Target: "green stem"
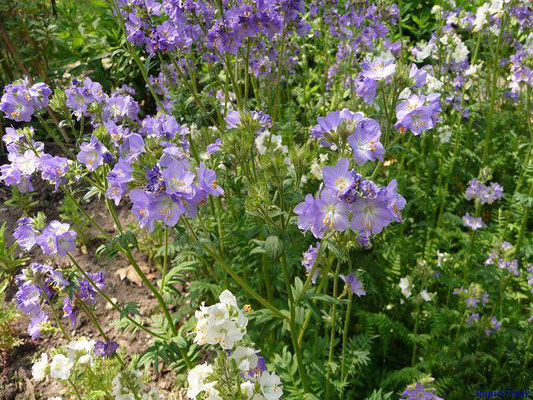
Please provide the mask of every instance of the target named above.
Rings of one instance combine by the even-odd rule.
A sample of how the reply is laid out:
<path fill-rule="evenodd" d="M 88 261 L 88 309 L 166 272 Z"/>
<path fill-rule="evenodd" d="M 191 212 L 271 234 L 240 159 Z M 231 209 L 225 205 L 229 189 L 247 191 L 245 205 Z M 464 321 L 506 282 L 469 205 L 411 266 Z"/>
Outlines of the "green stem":
<path fill-rule="evenodd" d="M 168 266 L 168 229 L 165 225 L 164 230 L 164 253 L 163 266 L 161 282 L 160 292 L 162 295 L 162 293 L 164 289 Z"/>
<path fill-rule="evenodd" d="M 74 383 L 69 377 L 67 380 L 72 387 L 75 393 L 78 400 L 82 400 L 82 398 L 80 392 L 79 392 L 77 387 Z"/>
<path fill-rule="evenodd" d="M 281 262 L 286 288 L 289 300 L 290 312 L 290 328 L 291 338 L 296 355 L 299 373 L 304 387 L 304 390 L 307 394 L 309 391 L 309 385 L 306 371 L 303 362 L 301 348 L 299 344 L 296 336 L 295 313 L 295 305 L 291 285 L 290 278 L 287 266 L 286 256 L 287 255 L 283 254 L 280 260 Z"/>
<path fill-rule="evenodd" d="M 331 380 L 332 367 L 333 359 L 333 355 L 335 336 L 336 314 L 336 304 L 334 303 L 331 307 L 331 313 L 332 317 L 331 322 L 330 341 L 329 345 L 328 360 L 326 381 L 325 396 L 325 400 L 329 400 L 330 396 Z M 337 298 L 338 282 L 338 278 L 340 271 L 341 262 L 338 259 L 333 284 L 333 298 Z"/>
<path fill-rule="evenodd" d="M 348 302 L 346 314 L 344 323 L 343 334 L 342 350 L 341 373 L 341 380 L 344 381 L 345 377 L 345 363 L 347 355 L 346 352 L 346 348 L 348 340 L 348 334 L 350 318 L 352 308 L 353 298 L 353 293 L 350 289 L 348 292 Z"/>
<path fill-rule="evenodd" d="M 227 265 L 223 258 L 215 249 L 199 239 L 192 229 L 190 224 L 184 217 L 182 220 L 187 232 L 189 236 L 217 261 L 228 275 L 250 295 L 266 308 L 279 318 L 289 320 L 288 316 L 284 314 L 261 296 L 241 278 L 238 274 L 233 271 L 229 265 Z"/>
<path fill-rule="evenodd" d="M 74 265 L 75 267 L 88 281 L 96 292 L 114 309 L 122 316 L 122 309 L 102 291 L 87 273 L 81 268 L 77 262 L 69 252 L 67 255 Z M 128 319 L 134 325 L 148 334 L 161 340 L 168 341 L 168 338 L 152 331 L 136 321 L 130 317 L 126 315 L 124 318 Z"/>

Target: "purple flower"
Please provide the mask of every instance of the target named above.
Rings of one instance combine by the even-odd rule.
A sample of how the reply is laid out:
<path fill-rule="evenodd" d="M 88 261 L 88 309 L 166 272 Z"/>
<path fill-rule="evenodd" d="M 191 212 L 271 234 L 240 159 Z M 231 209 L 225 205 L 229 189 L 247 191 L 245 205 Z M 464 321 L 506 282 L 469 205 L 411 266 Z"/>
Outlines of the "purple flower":
<path fill-rule="evenodd" d="M 130 164 L 124 159 L 120 158 L 111 171 L 107 175 L 108 184 L 108 188 L 106 192 L 106 197 L 113 200 L 117 206 L 126 192 L 128 188 L 128 184 L 133 178 L 132 174 L 133 170 Z"/>
<path fill-rule="evenodd" d="M 315 237 L 320 237 L 322 236 L 320 224 L 320 210 L 316 200 L 312 194 L 307 194 L 303 202 L 299 203 L 295 208 L 294 211 L 298 216 L 298 226 L 300 229 L 305 231 L 310 230 Z"/>
<path fill-rule="evenodd" d="M 47 106 L 51 91 L 48 86 L 43 83 L 37 83 L 30 87 L 30 82 L 26 79 L 17 81 L 5 87 L 4 93 L 0 101 L 0 110 L 5 113 L 7 118 L 20 122 L 30 122 L 33 114 L 41 110 Z"/>
<path fill-rule="evenodd" d="M 329 134 L 336 132 L 340 125 L 345 121 L 350 122 L 357 122 L 363 118 L 363 114 L 359 112 L 355 113 L 345 108 L 345 109 L 339 111 L 335 111 L 330 113 L 325 117 L 317 117 L 317 125 L 313 127 L 310 133 L 314 138 L 319 139 L 323 138 L 326 134 L 326 139 Z M 322 140 L 321 144 L 325 146 L 331 146 L 331 143 L 327 141 L 328 140 Z"/>
<path fill-rule="evenodd" d="M 94 354 L 99 356 L 106 357 L 112 357 L 116 352 L 118 348 L 118 343 L 114 341 L 102 342 L 104 341 L 97 340 L 94 346 Z"/>
<path fill-rule="evenodd" d="M 439 97 L 431 96 L 425 97 L 412 94 L 407 100 L 399 104 L 396 108 L 396 114 L 398 121 L 395 126 L 403 132 L 409 128 L 413 134 L 418 135 L 423 131 L 432 129 L 438 121 L 438 116 L 441 109 Z"/>
<path fill-rule="evenodd" d="M 80 146 L 80 151 L 77 156 L 77 160 L 82 163 L 86 165 L 89 171 L 95 171 L 98 167 L 102 165 L 103 161 L 103 154 L 108 151 L 103 144 L 94 136 L 91 136 L 91 139 L 89 143 L 85 142 Z"/>
<path fill-rule="evenodd" d="M 140 111 L 138 103 L 129 95 L 124 96 L 115 94 L 108 99 L 105 104 L 103 110 L 102 115 L 102 119 L 105 121 L 113 120 L 114 122 L 118 122 L 126 119 L 133 120 L 137 120 L 139 111 Z"/>
<path fill-rule="evenodd" d="M 95 294 L 96 292 L 91 282 L 87 278 L 83 277 L 83 278 L 79 280 L 79 298 L 83 301 L 89 304 L 96 304 Z M 104 289 L 105 277 L 102 271 L 95 273 L 86 273 L 100 291 Z"/>
<path fill-rule="evenodd" d="M 469 227 L 474 230 L 480 229 L 484 227 L 485 227 L 485 225 L 482 220 L 481 218 L 472 217 L 467 213 L 466 215 L 462 217 L 463 223 L 465 226 Z"/>
<path fill-rule="evenodd" d="M 194 195 L 194 191 L 192 186 L 195 179 L 195 174 L 189 170 L 190 164 L 186 161 L 175 160 L 171 163 L 162 173 L 166 187 L 166 191 L 168 194 L 181 196 L 187 198 L 192 198 Z"/>
<path fill-rule="evenodd" d="M 467 324 L 471 325 L 479 320 L 479 313 L 472 313 L 469 317 L 466 322 Z"/>
<path fill-rule="evenodd" d="M 205 192 L 217 197 L 224 195 L 224 190 L 217 184 L 215 171 L 210 169 L 206 169 L 203 161 L 200 165 L 200 168 L 198 174 L 199 187 Z"/>
<path fill-rule="evenodd" d="M 419 88 L 423 86 L 426 80 L 427 76 L 427 72 L 423 69 L 418 69 L 418 67 L 413 63 L 410 68 L 409 75 L 410 78 L 413 79 L 414 83 L 413 88 Z"/>
<path fill-rule="evenodd" d="M 37 339 L 40 335 L 42 327 L 44 323 L 48 322 L 48 315 L 43 311 L 40 312 L 32 316 L 28 328 L 28 335 L 33 339 Z"/>
<path fill-rule="evenodd" d="M 352 272 L 347 276 L 343 275 L 339 275 L 341 278 L 345 283 L 350 285 L 351 290 L 353 294 L 355 294 L 360 297 L 366 295 L 366 291 L 364 289 L 363 283 L 357 279 L 357 278 Z"/>
<path fill-rule="evenodd" d="M 349 160 L 345 158 L 340 158 L 335 166 L 336 167 L 326 166 L 322 169 L 322 173 L 324 181 L 324 184 L 326 188 L 334 190 L 339 197 L 344 196 L 351 188 L 355 180 L 355 178 L 349 168 Z"/>
<path fill-rule="evenodd" d="M 368 118 L 364 118 L 357 123 L 353 134 L 348 137 L 348 141 L 353 151 L 353 156 L 357 164 L 363 164 L 367 161 L 374 161 L 378 160 L 383 161 L 383 155 L 385 151 L 384 147 L 379 141 L 381 135 L 379 123 L 372 119 Z"/>
<path fill-rule="evenodd" d="M 308 274 L 310 274 L 316 259 L 317 253 L 320 247 L 320 242 L 316 242 L 315 246 L 311 245 L 309 247 L 303 254 L 301 263 L 305 268 Z M 319 269 L 315 268 L 314 274 L 313 274 L 311 282 L 314 284 L 319 273 Z"/>
<path fill-rule="evenodd" d="M 320 214 L 319 220 L 321 223 L 320 231 L 333 229 L 339 232 L 345 231 L 349 225 L 348 215 L 350 210 L 349 206 L 346 202 L 339 199 L 334 190 L 329 189 L 325 189 L 320 193 L 320 197 L 317 201 L 317 204 Z"/>
<path fill-rule="evenodd" d="M 20 247 L 29 252 L 36 243 L 36 239 L 38 232 L 33 225 L 33 221 L 29 218 L 20 218 L 17 222 L 17 227 L 14 232 L 13 235 L 17 242 Z"/>
<path fill-rule="evenodd" d="M 121 137 L 122 142 L 119 146 L 119 153 L 121 157 L 127 160 L 136 159 L 140 153 L 145 152 L 144 141 L 141 135 L 137 133 L 125 132 L 125 135 Z"/>
<path fill-rule="evenodd" d="M 64 297 L 62 312 L 63 310 L 63 316 L 70 319 L 73 328 L 74 327 L 76 326 L 77 313 L 74 306 L 72 299 L 68 295 Z"/>
<path fill-rule="evenodd" d="M 395 73 L 396 69 L 396 65 L 392 59 L 389 60 L 379 57 L 373 61 L 363 66 L 363 72 L 361 73 L 363 77 L 377 81 L 385 80 L 391 77 Z"/>
<path fill-rule="evenodd" d="M 360 96 L 366 104 L 371 104 L 375 98 L 378 84 L 379 83 L 375 80 L 361 76 L 356 80 L 355 90 L 356 94 Z"/>
<path fill-rule="evenodd" d="M 380 233 L 392 220 L 394 216 L 384 199 L 378 197 L 373 199 L 369 198 L 357 198 L 353 204 L 352 202 L 352 210 L 353 214 L 351 222 L 351 226 L 355 231 L 376 234 Z"/>
<path fill-rule="evenodd" d="M 421 399 L 426 400 L 443 400 L 442 398 L 434 394 L 432 389 L 425 389 L 423 385 L 419 381 L 414 388 L 405 390 L 402 394 L 401 400 L 419 400 Z"/>
<path fill-rule="evenodd" d="M 48 154 L 45 154 L 40 157 L 39 162 L 39 167 L 41 171 L 41 176 L 43 180 L 46 180 L 55 185 L 57 191 L 58 186 L 63 183 L 65 176 L 69 169 L 68 159 L 62 157 L 56 156 L 52 156 Z"/>
<path fill-rule="evenodd" d="M 70 225 L 66 223 L 62 223 L 56 220 L 52 220 L 49 224 L 36 239 L 36 242 L 41 248 L 45 254 L 57 254 L 61 256 L 65 256 L 67 252 L 71 252 L 76 249 L 75 240 L 77 235 L 76 232 L 70 230 Z"/>
<path fill-rule="evenodd" d="M 156 197 L 156 201 L 153 206 L 154 207 L 155 215 L 167 225 L 172 226 L 176 225 L 179 219 L 187 210 L 182 202 L 174 202 L 173 197 L 165 194 L 161 194 Z"/>
<path fill-rule="evenodd" d="M 207 154 L 211 155 L 212 154 L 219 151 L 221 147 L 222 143 L 222 140 L 219 138 L 217 138 L 215 142 L 208 145 L 206 149 Z"/>
<path fill-rule="evenodd" d="M 503 196 L 503 188 L 499 184 L 495 182 L 491 182 L 489 187 L 485 185 L 477 179 L 473 179 L 469 181 L 469 185 L 465 192 L 465 197 L 469 200 L 475 199 L 479 200 L 481 204 L 492 204 L 494 201 L 501 200 Z"/>
<path fill-rule="evenodd" d="M 139 222 L 139 226 L 146 227 L 149 232 L 153 232 L 154 224 L 157 218 L 156 211 L 154 206 L 155 202 L 155 197 L 153 194 L 143 191 L 139 189 L 135 189 L 129 192 L 129 198 L 133 204 L 132 211 L 137 218 Z"/>
<path fill-rule="evenodd" d="M 6 127 L 4 136 L 1 138 L 4 142 L 9 153 L 20 153 L 19 145 L 25 138 L 24 134 L 21 130 L 17 130 L 12 127 Z M 31 129 L 33 133 L 33 128 L 31 128 Z"/>

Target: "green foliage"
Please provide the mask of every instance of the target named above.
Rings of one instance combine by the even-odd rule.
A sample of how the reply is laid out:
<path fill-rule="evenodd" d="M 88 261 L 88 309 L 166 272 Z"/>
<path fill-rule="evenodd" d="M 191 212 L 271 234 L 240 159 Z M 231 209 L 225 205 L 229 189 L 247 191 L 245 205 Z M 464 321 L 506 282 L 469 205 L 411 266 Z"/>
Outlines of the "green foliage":
<path fill-rule="evenodd" d="M 17 253 L 20 249 L 16 243 L 9 245 L 7 244 L 6 235 L 7 224 L 5 221 L 0 227 L 0 294 L 5 291 L 6 288 L 10 283 L 14 273 L 29 260 L 27 257 L 18 257 Z"/>

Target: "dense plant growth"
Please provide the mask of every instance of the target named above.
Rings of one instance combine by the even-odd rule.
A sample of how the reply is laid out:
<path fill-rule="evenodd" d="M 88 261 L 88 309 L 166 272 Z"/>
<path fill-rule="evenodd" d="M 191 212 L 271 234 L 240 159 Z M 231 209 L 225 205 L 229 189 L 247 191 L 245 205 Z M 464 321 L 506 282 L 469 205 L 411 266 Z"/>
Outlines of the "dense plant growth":
<path fill-rule="evenodd" d="M 120 0 L 76 2 L 58 0 L 51 3 L 24 1 L 4 10 L 1 80 L 6 82 L 0 102 L 5 157 L 0 168 L 6 220 L 0 229 L 0 292 L 5 308 L 0 313 L 0 353 L 6 361 L 24 342 L 37 344 L 26 383 L 37 390 L 33 398 L 145 400 L 152 399 L 471 399 L 500 389 L 531 396 L 533 373 L 533 245 L 530 227 L 533 202 L 532 118 L 533 64 L 533 9 L 527 1 L 432 2 L 260 0 Z M 140 336 L 149 338 L 139 349 L 132 345 Z M 135 285 L 142 287 L 142 296 L 133 298 Z M 162 373 L 171 378 L 163 385 Z"/>

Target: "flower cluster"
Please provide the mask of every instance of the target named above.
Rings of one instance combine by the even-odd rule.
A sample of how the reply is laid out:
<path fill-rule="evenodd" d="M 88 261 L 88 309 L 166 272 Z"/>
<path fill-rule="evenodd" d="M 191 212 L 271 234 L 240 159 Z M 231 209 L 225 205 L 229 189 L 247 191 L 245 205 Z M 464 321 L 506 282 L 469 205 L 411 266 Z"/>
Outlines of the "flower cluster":
<path fill-rule="evenodd" d="M 518 269 L 518 262 L 517 258 L 510 260 L 510 255 L 513 254 L 514 250 L 513 246 L 507 242 L 502 242 L 501 244 L 493 249 L 485 262 L 485 265 L 496 265 L 500 269 L 509 271 L 509 273 L 515 276 L 520 276 L 520 272 Z"/>
<path fill-rule="evenodd" d="M 74 327 L 76 323 L 77 317 L 78 302 L 82 302 L 88 306 L 94 306 L 96 302 L 96 289 L 103 290 L 105 280 L 102 272 L 92 273 L 86 273 L 88 277 L 79 277 L 72 283 L 67 280 L 62 272 L 47 264 L 32 263 L 19 274 L 15 279 L 18 286 L 18 290 L 15 296 L 16 305 L 19 310 L 31 317 L 27 333 L 33 338 L 39 337 L 42 329 L 50 319 L 49 314 L 42 305 L 49 305 L 51 312 L 56 313 L 55 304 L 60 303 L 59 297 L 64 296 L 62 302 L 62 316 L 69 319 Z M 59 319 L 61 316 L 56 315 Z"/>
<path fill-rule="evenodd" d="M 216 5 L 208 1 L 178 2 L 170 0 L 161 2 L 148 2 L 133 0 L 122 0 L 118 3 L 125 22 L 127 40 L 145 48 L 152 56 L 157 52 L 172 53 L 176 52 L 187 53 L 197 50 L 207 60 L 223 60 L 225 54 L 237 55 L 241 51 L 246 51 L 249 55 L 249 64 L 256 76 L 269 74 L 277 55 L 272 42 L 280 40 L 280 35 L 292 32 L 303 34 L 309 30 L 308 24 L 301 17 L 305 7 L 304 1 L 273 1 L 249 2 L 241 1 Z"/>
<path fill-rule="evenodd" d="M 305 231 L 310 230 L 316 238 L 323 237 L 324 233 L 331 230 L 342 232 L 350 227 L 360 235 L 361 244 L 367 244 L 371 235 L 379 233 L 394 220 L 398 222 L 402 221 L 400 212 L 405 206 L 405 199 L 396 192 L 396 181 L 392 180 L 387 187 L 378 187 L 374 182 L 365 179 L 359 174 L 349 168 L 349 159 L 341 158 L 334 167 L 324 167 L 322 171 L 324 180 L 324 185 L 319 191 L 315 198 L 311 193 L 306 196 L 304 202 L 298 204 L 294 210 L 298 217 L 298 227 Z"/>
<path fill-rule="evenodd" d="M 70 230 L 70 225 L 56 220 L 51 221 L 41 232 L 37 229 L 35 221 L 30 218 L 24 218 L 18 219 L 16 228 L 13 235 L 20 247 L 29 252 L 36 243 L 41 248 L 44 254 L 52 255 L 57 254 L 64 257 L 68 252 L 73 252 L 76 248 L 75 242 L 77 235 L 75 231 Z"/>
<path fill-rule="evenodd" d="M 430 400 L 445 400 L 434 393 L 434 389 L 425 388 L 423 384 L 417 381 L 416 385 L 407 388 L 401 395 L 401 400 L 415 400 L 419 399 Z"/>
<path fill-rule="evenodd" d="M 194 341 L 198 344 L 219 344 L 223 349 L 228 350 L 232 349 L 236 342 L 240 342 L 246 333 L 246 328 L 248 321 L 241 309 L 239 309 L 234 295 L 226 289 L 219 297 L 220 302 L 211 306 L 206 307 L 202 304 L 200 310 L 196 311 L 195 315 L 197 322 L 195 331 L 196 335 Z"/>
<path fill-rule="evenodd" d="M 434 128 L 439 120 L 439 116 L 441 109 L 440 94 L 431 94 L 427 96 L 413 94 L 404 101 L 399 104 L 396 108 L 396 116 L 398 120 L 395 126 L 402 133 L 409 130 L 415 135 L 419 135 L 424 131 Z"/>
<path fill-rule="evenodd" d="M 462 287 L 458 288 L 453 291 L 453 294 L 459 295 L 465 302 L 466 307 L 472 309 L 476 308 L 479 304 L 486 305 L 489 301 L 489 297 L 488 293 L 484 292 L 479 284 L 473 283 L 469 285 L 469 287 L 465 289 Z"/>
<path fill-rule="evenodd" d="M 0 101 L 0 109 L 8 118 L 18 122 L 30 122 L 33 114 L 40 111 L 48 106 L 49 99 L 51 92 L 50 88 L 45 83 L 37 83 L 32 85 L 26 77 L 24 79 L 16 81 L 8 85 L 4 89 L 4 93 Z"/>
<path fill-rule="evenodd" d="M 312 128 L 310 132 L 312 137 L 321 140 L 321 144 L 334 149 L 346 142 L 350 145 L 350 147 L 353 152 L 353 157 L 357 164 L 363 164 L 367 161 L 383 161 L 383 157 L 385 150 L 383 146 L 380 142 L 381 133 L 379 123 L 374 119 L 365 117 L 363 113 L 359 112 L 353 112 L 347 109 L 332 112 L 325 116 L 317 119 L 318 124 Z"/>
<path fill-rule="evenodd" d="M 195 342 L 199 344 L 220 345 L 223 350 L 212 365 L 206 363 L 198 365 L 188 372 L 188 384 L 187 397 L 193 399 L 208 398 L 212 400 L 221 400 L 237 393 L 247 399 L 260 400 L 278 400 L 283 392 L 280 378 L 274 373 L 267 372 L 264 358 L 257 355 L 258 351 L 249 346 L 245 346 L 243 342 L 248 321 L 242 310 L 238 306 L 235 296 L 229 291 L 225 289 L 219 297 L 220 302 L 208 307 L 202 305 L 195 315 L 197 322 L 195 329 Z M 227 376 L 240 376 L 240 379 L 235 379 L 236 387 L 231 386 L 232 382 L 228 382 Z"/>
<path fill-rule="evenodd" d="M 62 380 L 68 380 L 74 375 L 73 370 L 79 367 L 81 370 L 85 366 L 92 366 L 94 362 L 94 355 L 93 350 L 95 341 L 83 337 L 72 341 L 60 348 L 52 350 L 53 356 L 49 359 L 47 353 L 42 353 L 40 358 L 33 364 L 32 371 L 33 379 L 38 382 L 43 380 L 48 376 L 53 379 Z"/>
<path fill-rule="evenodd" d="M 491 204 L 496 201 L 501 200 L 503 196 L 503 189 L 498 183 L 494 182 L 490 182 L 489 187 L 477 179 L 473 179 L 469 181 L 469 185 L 465 192 L 466 200 L 472 200 L 474 199 L 478 201 L 482 204 Z"/>
<path fill-rule="evenodd" d="M 468 227 L 475 231 L 476 230 L 484 228 L 486 226 L 481 217 L 473 217 L 468 213 L 462 217 L 463 224 L 467 227 Z"/>

